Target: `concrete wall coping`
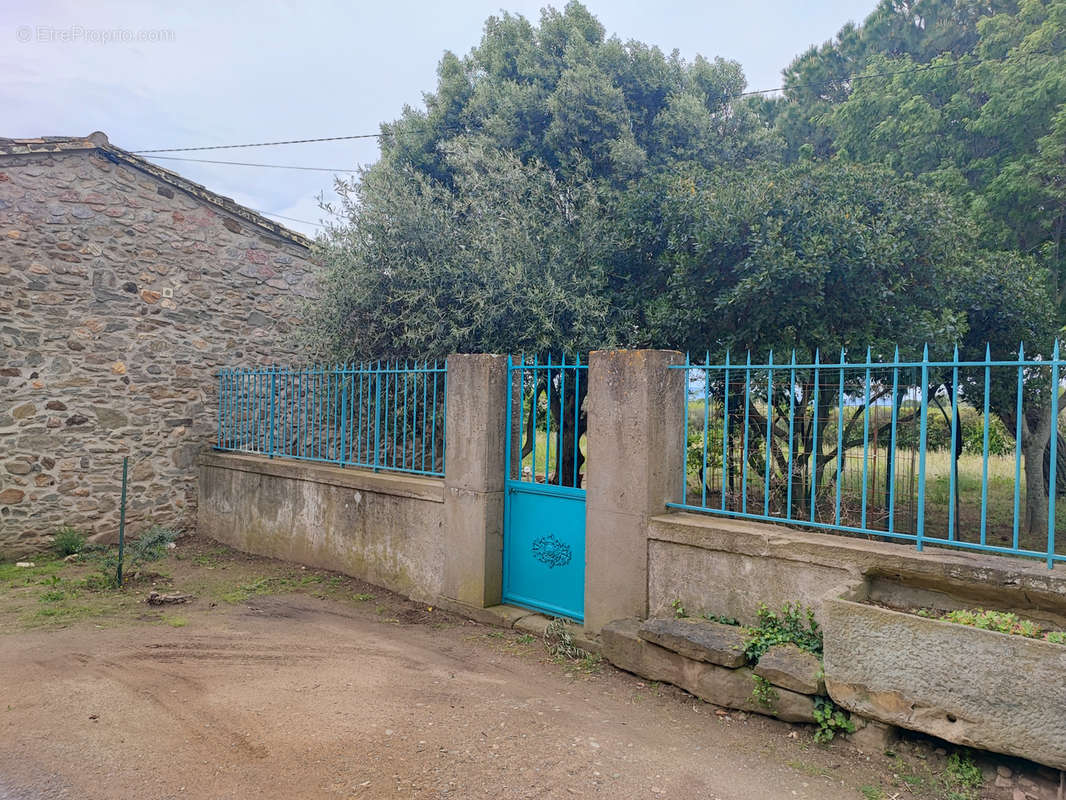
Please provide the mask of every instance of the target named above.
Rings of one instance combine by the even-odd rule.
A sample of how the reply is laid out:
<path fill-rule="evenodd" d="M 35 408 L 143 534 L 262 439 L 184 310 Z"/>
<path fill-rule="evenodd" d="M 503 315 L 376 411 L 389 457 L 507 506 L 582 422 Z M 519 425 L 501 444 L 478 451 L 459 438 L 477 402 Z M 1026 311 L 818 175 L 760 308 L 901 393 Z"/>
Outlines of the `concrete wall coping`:
<path fill-rule="evenodd" d="M 730 519 L 686 512 L 657 515 L 649 520 L 648 539 L 718 551 L 784 560 L 848 570 L 858 578 L 880 577 L 895 579 L 916 585 L 943 586 L 947 581 L 959 589 L 983 587 L 987 590 L 1003 589 L 1026 594 L 1032 602 L 1039 597 L 1051 601 L 1059 608 L 1066 599 L 1066 569 L 1049 570 L 1043 563 L 1013 557 L 958 551 L 927 545 L 921 553 L 912 544 L 874 541 L 841 535 L 803 532 L 772 524 Z"/>
<path fill-rule="evenodd" d="M 332 485 L 341 487 L 439 503 L 443 503 L 445 496 L 444 480 L 440 478 L 390 473 L 377 473 L 364 469 L 348 467 L 344 468 L 310 461 L 214 451 L 203 451 L 200 455 L 200 465 L 204 466 L 255 473 L 296 480 Z"/>

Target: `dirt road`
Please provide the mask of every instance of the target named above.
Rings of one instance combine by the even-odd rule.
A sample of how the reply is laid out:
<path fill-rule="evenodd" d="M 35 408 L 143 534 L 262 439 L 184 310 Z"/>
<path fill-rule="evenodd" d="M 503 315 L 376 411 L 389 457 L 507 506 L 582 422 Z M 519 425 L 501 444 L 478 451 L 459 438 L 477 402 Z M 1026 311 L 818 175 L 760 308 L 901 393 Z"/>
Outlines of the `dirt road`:
<path fill-rule="evenodd" d="M 610 669 L 589 676 L 543 660 L 540 641 L 467 623 L 405 625 L 371 619 L 336 602 L 299 595 L 253 598 L 248 604 L 189 613 L 185 628 L 142 626 L 99 629 L 91 625 L 9 635 L 0 639 L 0 680 L 4 706 L 0 713 L 0 798 L 303 798 L 556 798 L 588 796 L 719 798 L 857 798 L 857 785 L 870 779 L 839 755 L 788 737 L 790 727 L 761 719 L 722 719 L 709 707 Z"/>
<path fill-rule="evenodd" d="M 242 554 L 192 536 L 118 591 L 100 587 L 100 560 L 39 559 L 32 569 L 0 563 L 0 800 L 52 798 L 426 798 L 719 798 L 723 800 L 866 800 L 1011 797 L 1011 784 L 1000 788 L 995 764 L 984 764 L 985 786 L 964 785 L 936 743 L 902 742 L 890 753 L 860 754 L 838 740 L 826 749 L 813 743 L 810 728 L 716 708 L 672 688 L 643 681 L 593 659 L 554 659 L 538 637 L 471 623 L 348 577 Z M 157 609 L 142 602 L 151 589 L 194 594 L 194 603 Z"/>

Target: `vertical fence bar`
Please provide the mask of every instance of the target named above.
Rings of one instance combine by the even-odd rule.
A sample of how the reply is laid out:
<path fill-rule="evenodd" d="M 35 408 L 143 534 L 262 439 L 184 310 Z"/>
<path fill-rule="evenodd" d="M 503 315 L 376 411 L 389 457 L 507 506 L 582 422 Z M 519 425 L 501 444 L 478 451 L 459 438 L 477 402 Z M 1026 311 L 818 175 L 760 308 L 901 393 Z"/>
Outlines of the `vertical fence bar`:
<path fill-rule="evenodd" d="M 445 359 L 443 377 L 443 410 L 444 412 L 442 424 L 446 426 L 448 398 L 448 378 L 447 359 Z M 447 450 L 444 444 L 444 437 L 442 431 L 442 441 L 441 445 L 442 451 L 442 472 L 446 471 L 446 466 Z"/>
<path fill-rule="evenodd" d="M 218 449 L 222 449 L 223 437 L 223 403 L 225 398 L 224 387 L 224 379 L 225 369 L 220 369 L 218 376 L 218 424 L 216 446 Z"/>
<path fill-rule="evenodd" d="M 277 374 L 276 365 L 272 365 L 271 372 L 270 426 L 269 434 L 270 438 L 269 444 L 270 458 L 274 457 L 275 453 L 276 437 L 275 433 L 276 423 L 277 381 Z"/>
<path fill-rule="evenodd" d="M 380 465 L 381 423 L 381 362 L 379 358 L 374 373 L 375 382 L 374 419 L 374 451 L 373 468 L 375 472 L 379 471 Z"/>
<path fill-rule="evenodd" d="M 532 409 L 532 417 L 530 434 L 532 439 L 531 456 L 531 480 L 536 483 L 537 473 L 537 442 L 538 438 L 537 427 L 537 416 L 539 397 L 539 378 L 538 367 L 539 355 L 535 354 L 532 371 L 533 386 Z"/>
<path fill-rule="evenodd" d="M 983 433 L 983 447 L 982 451 L 983 457 L 982 482 L 980 532 L 980 541 L 982 545 L 986 544 L 987 520 L 989 451 L 990 418 L 989 409 L 991 362 L 990 346 L 986 343 L 984 378 Z"/>
<path fill-rule="evenodd" d="M 436 438 L 437 404 L 438 362 L 435 358 L 434 364 L 433 381 L 433 414 L 431 430 L 431 446 L 432 470 L 436 472 Z"/>
<path fill-rule="evenodd" d="M 1057 467 L 1057 449 L 1059 398 L 1059 343 L 1056 337 L 1053 353 L 1052 364 L 1051 399 L 1051 429 L 1048 486 L 1049 507 L 1048 520 L 1047 565 L 1049 569 L 1054 567 L 1056 523 Z"/>
<path fill-rule="evenodd" d="M 810 522 L 816 522 L 816 516 L 817 479 L 818 479 L 820 449 L 818 436 L 819 426 L 820 371 L 820 353 L 817 347 L 814 358 L 813 373 L 814 386 L 813 395 L 813 408 L 811 450 L 812 456 L 812 462 L 810 466 L 811 481 L 810 500 Z"/>
<path fill-rule="evenodd" d="M 512 355 L 508 353 L 506 364 L 506 374 L 505 388 L 506 392 L 505 407 L 505 431 L 509 434 L 512 429 L 513 399 L 512 379 L 513 363 Z M 505 479 L 513 479 L 512 472 L 512 437 L 508 434 L 505 438 Z M 520 393 L 519 416 L 521 417 L 522 396 Z M 521 431 L 519 437 L 519 455 L 521 452 Z M 521 466 L 519 462 L 519 477 L 521 474 Z"/>
<path fill-rule="evenodd" d="M 794 445 L 795 399 L 795 372 L 796 358 L 795 349 L 792 349 L 789 374 L 789 401 L 788 446 L 788 470 L 786 496 L 786 520 L 792 520 L 793 483 L 794 479 Z"/>
<path fill-rule="evenodd" d="M 742 490 L 741 511 L 746 514 L 747 510 L 748 490 L 747 492 L 748 480 L 749 430 L 750 420 L 749 413 L 750 409 L 751 373 L 751 355 L 749 349 L 746 356 L 744 402 L 744 435 L 742 449 Z"/>
<path fill-rule="evenodd" d="M 894 350 L 893 363 L 893 383 L 891 403 L 891 418 L 890 451 L 888 461 L 889 468 L 888 475 L 889 492 L 888 511 L 888 532 L 894 532 L 895 507 L 896 459 L 899 390 L 898 389 L 899 367 L 899 350 L 897 345 Z"/>
<path fill-rule="evenodd" d="M 730 368 L 730 353 L 727 348 L 725 359 L 723 401 L 723 430 L 721 482 L 722 480 L 721 507 L 723 511 L 727 508 L 728 453 L 729 431 L 729 390 Z M 709 365 L 709 353 L 707 364 Z M 705 431 L 705 439 L 708 435 Z"/>
<path fill-rule="evenodd" d="M 689 396 L 689 371 L 690 359 L 689 354 L 686 350 L 684 370 L 682 370 L 683 378 L 682 406 L 683 418 L 682 466 L 681 472 L 682 482 L 682 503 L 687 505 L 687 481 L 689 416 L 688 412 Z"/>
<path fill-rule="evenodd" d="M 556 482 L 558 486 L 563 486 L 563 459 L 564 434 L 566 421 L 565 408 L 565 392 L 566 358 L 565 352 L 561 355 L 559 401 L 560 405 L 558 423 L 558 439 L 556 473 Z"/>
<path fill-rule="evenodd" d="M 843 446 L 844 411 L 844 383 L 845 349 L 841 348 L 840 357 L 837 438 L 835 517 L 835 524 L 839 526 L 841 518 L 842 484 L 842 469 L 844 457 Z"/>
<path fill-rule="evenodd" d="M 517 476 L 511 476 L 512 465 L 508 460 L 507 475 L 516 480 L 522 480 L 524 476 L 523 468 L 524 450 L 524 433 L 525 403 L 524 387 L 525 373 L 525 357 L 523 352 L 520 357 L 519 375 L 520 379 L 518 415 L 519 419 L 518 453 Z M 509 371 L 507 388 L 509 399 L 513 393 L 510 381 L 511 375 Z M 509 357 L 509 369 L 511 369 L 510 356 Z M 536 385 L 534 380 L 534 395 Z"/>
<path fill-rule="evenodd" d="M 552 382 L 551 370 L 552 362 L 551 353 L 547 355 L 546 371 L 546 412 L 545 443 L 544 484 L 550 485 L 549 468 L 552 437 L 551 427 L 552 415 L 552 400 L 551 396 Z"/>
<path fill-rule="evenodd" d="M 956 534 L 956 504 L 955 500 L 958 480 L 957 473 L 958 421 L 958 394 L 959 372 L 958 364 L 959 358 L 958 348 L 956 344 L 953 351 L 952 384 L 952 398 L 951 447 L 949 465 L 949 484 L 948 537 L 949 541 L 954 541 Z"/>
<path fill-rule="evenodd" d="M 348 439 L 350 435 L 348 429 L 349 405 L 349 393 L 350 387 L 346 371 L 342 371 L 339 375 L 341 392 L 341 407 L 340 436 L 339 447 L 336 449 L 338 461 L 342 466 L 347 462 L 347 454 L 349 450 L 348 443 Z"/>
<path fill-rule="evenodd" d="M 765 448 L 764 493 L 764 516 L 769 516 L 770 506 L 770 493 L 772 446 L 773 386 L 773 353 L 772 348 L 769 353 L 768 364 L 766 421 Z"/>
<path fill-rule="evenodd" d="M 924 345 L 921 369 L 921 387 L 919 450 L 918 510 L 916 549 L 922 551 L 923 545 L 925 518 L 926 456 L 928 429 L 928 372 L 929 366 L 928 345 Z"/>
<path fill-rule="evenodd" d="M 701 474 L 701 503 L 702 507 L 707 507 L 708 461 L 709 417 L 710 385 L 709 351 L 705 354 L 705 367 L 703 371 L 704 393 L 704 419 Z M 689 371 L 685 369 L 685 378 L 686 396 L 689 385 Z M 686 437 L 685 470 L 687 472 L 688 455 L 687 450 L 687 435 Z M 688 403 L 686 398 L 686 416 L 688 412 Z"/>
<path fill-rule="evenodd" d="M 871 392 L 871 349 L 867 346 L 866 357 L 866 365 L 864 383 L 864 408 L 863 431 L 863 456 L 861 502 L 861 528 L 866 529 L 867 525 L 868 495 L 868 470 L 869 448 L 870 412 Z"/>
<path fill-rule="evenodd" d="M 578 465 L 580 458 L 580 437 L 579 433 L 580 425 L 580 395 L 579 391 L 581 370 L 580 352 L 575 354 L 574 375 L 574 414 L 573 437 L 573 448 L 574 456 L 572 468 L 572 485 L 575 489 L 579 487 Z"/>
<path fill-rule="evenodd" d="M 1024 359 L 1024 344 L 1020 343 L 1018 353 L 1016 406 L 1015 457 L 1015 476 L 1014 481 L 1012 546 L 1016 551 L 1019 546 L 1020 504 L 1021 450 L 1022 437 L 1023 389 L 1024 376 L 1022 363 Z"/>
<path fill-rule="evenodd" d="M 404 366 L 403 381 L 403 429 L 401 438 L 402 442 L 402 457 L 401 462 L 402 468 L 406 469 L 407 465 L 408 435 L 408 422 L 407 418 L 408 402 L 409 366 L 408 362 L 405 358 Z"/>

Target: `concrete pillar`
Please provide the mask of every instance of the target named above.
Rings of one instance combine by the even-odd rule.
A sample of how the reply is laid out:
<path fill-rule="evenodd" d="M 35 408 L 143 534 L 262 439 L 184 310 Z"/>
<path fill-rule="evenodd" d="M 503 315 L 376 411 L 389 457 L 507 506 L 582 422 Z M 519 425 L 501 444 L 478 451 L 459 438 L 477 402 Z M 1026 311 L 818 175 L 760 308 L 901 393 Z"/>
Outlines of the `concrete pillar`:
<path fill-rule="evenodd" d="M 442 593 L 444 597 L 473 607 L 485 607 L 500 604 L 502 589 L 502 562 L 507 358 L 501 355 L 453 355 L 448 357 L 448 383 L 446 432 L 445 492 Z"/>
<path fill-rule="evenodd" d="M 585 627 L 594 634 L 610 621 L 627 617 L 646 617 L 648 609 L 648 518 L 665 512 L 665 503 L 680 496 L 684 372 L 667 368 L 684 362 L 681 354 L 672 350 L 592 351 L 589 364 L 587 452 L 588 458 L 586 535 Z"/>

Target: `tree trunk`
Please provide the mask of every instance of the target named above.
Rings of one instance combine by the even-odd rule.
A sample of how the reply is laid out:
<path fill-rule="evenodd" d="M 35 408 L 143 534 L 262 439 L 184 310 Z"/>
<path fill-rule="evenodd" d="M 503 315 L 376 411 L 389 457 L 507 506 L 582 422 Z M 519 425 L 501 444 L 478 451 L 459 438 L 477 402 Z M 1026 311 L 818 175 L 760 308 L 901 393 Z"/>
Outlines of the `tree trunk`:
<path fill-rule="evenodd" d="M 587 417 L 580 411 L 588 391 L 587 380 L 579 382 L 577 393 L 567 384 L 565 394 L 560 404 L 559 429 L 561 433 L 561 448 L 557 457 L 555 474 L 551 482 L 555 485 L 577 487 L 581 484 L 581 469 L 586 457 L 580 452 L 580 438 L 587 430 Z"/>
<path fill-rule="evenodd" d="M 1066 496 L 1066 439 L 1061 432 L 1057 432 L 1056 447 L 1056 497 Z M 1044 452 L 1043 463 L 1043 483 L 1044 491 L 1047 492 L 1050 475 L 1050 464 L 1051 448 L 1050 436 Z"/>
<path fill-rule="evenodd" d="M 1047 491 L 1048 479 L 1045 470 L 1046 451 L 1048 451 L 1052 427 L 1049 408 L 1033 408 L 1023 418 L 1021 450 L 1025 465 L 1026 487 L 1026 521 L 1025 528 L 1028 533 L 1034 535 L 1046 533 L 1048 521 L 1048 495 Z"/>

